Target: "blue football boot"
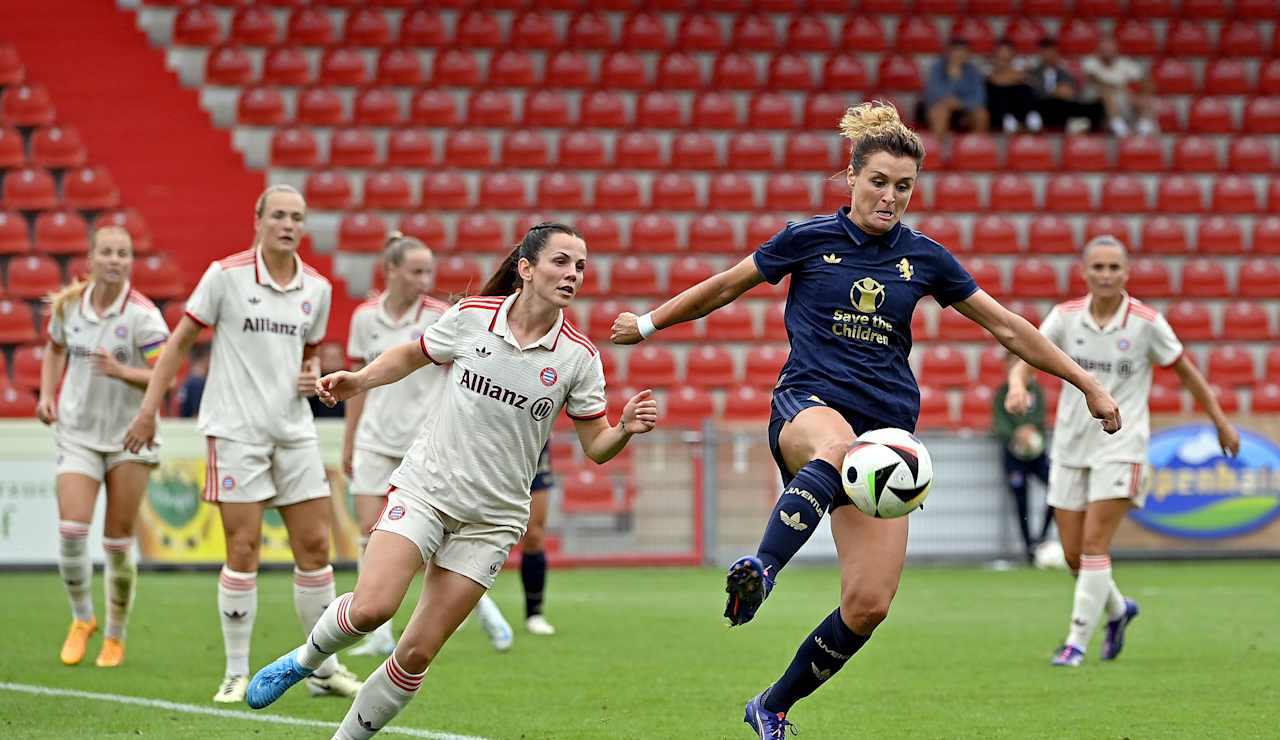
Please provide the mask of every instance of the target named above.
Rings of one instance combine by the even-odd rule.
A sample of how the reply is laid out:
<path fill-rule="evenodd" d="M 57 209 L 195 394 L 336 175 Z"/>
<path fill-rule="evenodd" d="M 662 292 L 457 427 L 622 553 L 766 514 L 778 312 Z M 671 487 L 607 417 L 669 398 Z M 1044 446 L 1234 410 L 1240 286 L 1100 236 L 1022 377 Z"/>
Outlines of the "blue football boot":
<path fill-rule="evenodd" d="M 1139 615 L 1139 608 L 1136 602 L 1125 598 L 1125 613 L 1120 617 L 1108 622 L 1105 639 L 1101 656 L 1101 660 L 1114 660 L 1124 648 L 1126 627 Z"/>
<path fill-rule="evenodd" d="M 246 693 L 246 701 L 251 708 L 258 709 L 264 708 L 277 700 L 292 686 L 310 676 L 314 672 L 298 664 L 294 650 L 280 657 L 256 673 L 251 680 Z"/>
<path fill-rule="evenodd" d="M 785 713 L 774 713 L 763 707 L 763 699 L 765 692 L 761 693 L 746 703 L 744 720 L 752 729 L 760 740 L 779 740 L 784 739 L 788 728 L 793 735 L 798 734 L 798 730 L 793 723 L 785 719 Z"/>
<path fill-rule="evenodd" d="M 762 562 L 754 556 L 744 556 L 733 563 L 728 569 L 726 590 L 728 597 L 725 612 L 731 626 L 741 625 L 751 620 L 760 606 L 771 591 L 774 584 L 774 576 L 767 572 Z"/>

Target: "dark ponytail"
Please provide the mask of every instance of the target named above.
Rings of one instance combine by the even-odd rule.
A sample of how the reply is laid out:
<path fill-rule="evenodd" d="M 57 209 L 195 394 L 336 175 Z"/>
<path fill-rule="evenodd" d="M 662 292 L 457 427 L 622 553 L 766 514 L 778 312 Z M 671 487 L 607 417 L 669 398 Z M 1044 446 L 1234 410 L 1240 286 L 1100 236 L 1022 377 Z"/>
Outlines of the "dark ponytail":
<path fill-rule="evenodd" d="M 524 259 L 535 265 L 552 234 L 561 233 L 582 239 L 582 235 L 570 225 L 554 222 L 542 222 L 530 228 L 520 242 L 516 244 L 478 294 L 485 296 L 508 296 L 523 286 L 523 282 L 518 272 L 519 260 Z"/>

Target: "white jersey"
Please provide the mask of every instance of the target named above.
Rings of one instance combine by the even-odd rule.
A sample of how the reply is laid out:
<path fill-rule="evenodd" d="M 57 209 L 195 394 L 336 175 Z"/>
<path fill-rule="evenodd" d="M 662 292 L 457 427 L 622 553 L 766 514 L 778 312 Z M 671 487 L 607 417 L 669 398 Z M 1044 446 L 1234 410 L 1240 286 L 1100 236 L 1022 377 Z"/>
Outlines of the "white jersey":
<path fill-rule="evenodd" d="M 90 282 L 77 303 L 65 305 L 61 313 L 51 316 L 47 334 L 52 343 L 67 350 L 67 366 L 58 400 L 56 430 L 59 436 L 95 451 L 111 453 L 122 451 L 124 433 L 140 407 L 145 391 L 120 380 L 95 372 L 91 355 L 99 347 L 108 352 L 121 364 L 136 368 L 148 367 L 158 359 L 169 332 L 162 315 L 152 302 L 126 284 L 110 307 L 99 317 L 90 301 L 96 285 Z"/>
<path fill-rule="evenodd" d="M 1089 412 L 1083 394 L 1073 386 L 1065 384 L 1058 403 L 1051 455 L 1054 464 L 1076 467 L 1093 467 L 1101 463 L 1121 462 L 1142 463 L 1146 462 L 1149 437 L 1149 395 L 1154 365 L 1166 367 L 1176 362 L 1184 352 L 1182 346 L 1163 315 L 1126 294 L 1119 309 L 1106 327 L 1099 327 L 1090 314 L 1090 298 L 1086 297 L 1059 304 L 1044 319 L 1040 331 L 1100 382 L 1119 405 L 1122 429 L 1113 435 L 1106 434 Z"/>
<path fill-rule="evenodd" d="M 448 366 L 447 384 L 422 431 L 389 481 L 397 488 L 421 497 L 434 507 L 463 522 L 526 527 L 529 514 L 530 486 L 555 417 L 564 407 L 571 419 L 597 419 L 606 413 L 605 382 L 599 353 L 589 340 L 561 314 L 545 336 L 520 348 L 506 321 L 516 294 L 508 297 L 474 297 L 461 300 L 428 328 L 418 344 L 430 361 Z"/>
<path fill-rule="evenodd" d="M 401 458 L 421 430 L 426 417 L 435 406 L 435 400 L 444 387 L 447 373 L 434 366 L 425 367 L 396 383 L 376 388 L 367 393 L 355 438 L 355 447 L 391 457 Z M 419 340 L 427 327 L 436 322 L 449 307 L 446 303 L 426 296 L 397 321 L 386 312 L 386 293 L 358 306 L 352 316 L 347 351 L 349 362 L 368 365 L 389 348 Z"/>
<path fill-rule="evenodd" d="M 204 435 L 254 444 L 296 445 L 317 439 L 312 414 L 306 399 L 297 391 L 297 378 L 301 370 L 304 347 L 319 344 L 326 331 L 332 291 L 329 281 L 295 256 L 296 272 L 289 284 L 281 287 L 270 276 L 258 249 L 245 251 L 210 264 L 186 305 L 186 315 L 199 324 L 215 328 L 210 365 L 198 418 L 198 428 Z"/>

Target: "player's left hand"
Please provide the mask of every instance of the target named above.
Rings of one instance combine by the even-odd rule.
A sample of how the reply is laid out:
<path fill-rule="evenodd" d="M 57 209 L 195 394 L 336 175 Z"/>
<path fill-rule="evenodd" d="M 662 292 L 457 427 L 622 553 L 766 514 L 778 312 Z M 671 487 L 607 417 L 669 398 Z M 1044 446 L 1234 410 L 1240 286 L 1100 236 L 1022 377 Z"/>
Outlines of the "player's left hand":
<path fill-rule="evenodd" d="M 112 355 L 102 348 L 98 348 L 93 351 L 91 355 L 91 359 L 95 372 L 102 375 L 115 378 L 119 377 L 123 366 Z"/>
<path fill-rule="evenodd" d="M 1120 409 L 1114 398 L 1100 385 L 1095 385 L 1094 389 L 1086 393 L 1085 398 L 1089 411 L 1093 417 L 1102 421 L 1103 430 L 1109 434 L 1115 434 L 1121 427 Z"/>
<path fill-rule="evenodd" d="M 625 312 L 617 316 L 611 328 L 611 340 L 614 344 L 623 345 L 632 345 L 641 342 L 643 338 L 640 333 L 637 323 L 637 314 Z"/>
<path fill-rule="evenodd" d="M 621 424 L 624 431 L 633 434 L 643 434 L 655 428 L 658 417 L 658 407 L 651 390 L 645 389 L 628 400 L 623 409 L 621 420 Z"/>
<path fill-rule="evenodd" d="M 1228 457 L 1235 457 L 1239 454 L 1240 446 L 1240 438 L 1236 429 L 1227 422 L 1218 426 L 1218 437 L 1221 448 Z"/>

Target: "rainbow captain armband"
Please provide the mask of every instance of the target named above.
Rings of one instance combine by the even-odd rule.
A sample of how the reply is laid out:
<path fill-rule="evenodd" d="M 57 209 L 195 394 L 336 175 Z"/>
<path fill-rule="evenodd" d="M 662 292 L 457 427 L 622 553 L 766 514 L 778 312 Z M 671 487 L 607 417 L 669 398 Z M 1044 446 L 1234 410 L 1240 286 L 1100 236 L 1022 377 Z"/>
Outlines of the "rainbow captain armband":
<path fill-rule="evenodd" d="M 142 356 L 147 364 L 152 366 L 157 362 L 165 344 L 163 340 L 141 347 Z"/>

